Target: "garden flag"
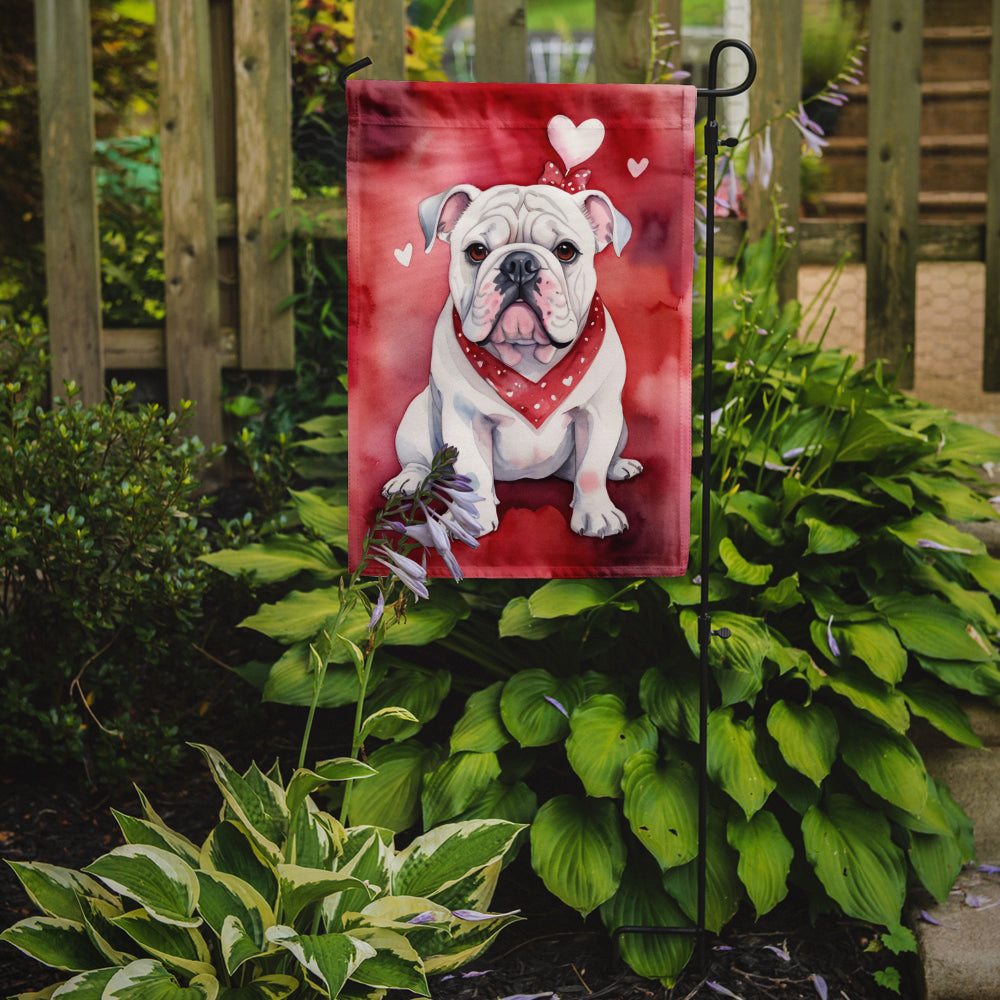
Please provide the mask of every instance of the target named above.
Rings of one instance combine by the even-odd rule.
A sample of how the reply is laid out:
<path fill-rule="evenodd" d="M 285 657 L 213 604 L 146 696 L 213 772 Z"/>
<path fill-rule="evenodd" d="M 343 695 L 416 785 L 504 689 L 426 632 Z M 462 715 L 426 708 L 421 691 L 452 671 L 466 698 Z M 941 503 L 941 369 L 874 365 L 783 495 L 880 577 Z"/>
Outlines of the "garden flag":
<path fill-rule="evenodd" d="M 691 322 L 694 194 L 694 88 L 674 86 L 348 82 L 348 169 L 349 351 L 349 493 L 351 564 L 357 566 L 365 533 L 387 494 L 418 484 L 442 444 L 457 447 L 456 471 L 468 477 L 478 495 L 479 547 L 457 553 L 466 576 L 523 578 L 682 575 L 687 567 L 691 478 Z M 432 576 L 447 572 L 442 563 L 427 567 Z"/>

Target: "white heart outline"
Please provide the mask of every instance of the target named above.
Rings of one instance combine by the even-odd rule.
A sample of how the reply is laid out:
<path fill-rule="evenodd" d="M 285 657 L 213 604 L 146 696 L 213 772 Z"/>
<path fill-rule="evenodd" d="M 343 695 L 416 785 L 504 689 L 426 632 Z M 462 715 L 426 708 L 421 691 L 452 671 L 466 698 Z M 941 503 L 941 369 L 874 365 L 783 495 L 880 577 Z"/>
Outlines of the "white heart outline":
<path fill-rule="evenodd" d="M 397 261 L 404 267 L 409 267 L 412 257 L 413 247 L 413 243 L 407 243 L 405 247 L 401 249 L 398 248 L 394 249 L 394 255 Z"/>
<path fill-rule="evenodd" d="M 647 169 L 649 165 L 648 157 L 644 157 L 638 161 L 631 157 L 627 160 L 627 167 L 632 177 L 637 178 Z"/>
<path fill-rule="evenodd" d="M 551 146 L 561 157 L 565 169 L 569 170 L 593 156 L 603 143 L 606 135 L 605 126 L 599 119 L 591 118 L 576 125 L 566 115 L 556 115 L 548 122 L 547 133 Z"/>

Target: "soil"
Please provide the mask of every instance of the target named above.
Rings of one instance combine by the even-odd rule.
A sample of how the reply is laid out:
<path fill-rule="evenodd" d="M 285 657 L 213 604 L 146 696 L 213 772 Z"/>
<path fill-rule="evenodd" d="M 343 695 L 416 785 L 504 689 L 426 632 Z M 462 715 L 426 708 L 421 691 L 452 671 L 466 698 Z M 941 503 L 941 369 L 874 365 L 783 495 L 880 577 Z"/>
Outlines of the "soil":
<path fill-rule="evenodd" d="M 493 907 L 499 911 L 520 908 L 525 920 L 503 931 L 490 950 L 468 968 L 448 978 L 431 977 L 434 1000 L 496 1000 L 513 996 L 629 1000 L 685 1000 L 731 996 L 752 1000 L 830 997 L 839 1000 L 885 1000 L 893 995 L 875 984 L 874 973 L 892 964 L 903 974 L 901 996 L 917 996 L 910 970 L 884 951 L 866 950 L 875 938 L 873 929 L 859 922 L 826 917 L 811 926 L 803 900 L 788 900 L 759 923 L 742 912 L 720 937 L 705 936 L 703 969 L 695 959 L 672 990 L 637 976 L 619 961 L 595 914 L 585 922 L 547 893 L 522 856 L 503 873 Z M 78 869 L 123 841 L 110 808 L 139 815 L 135 793 L 103 794 L 60 776 L 6 776 L 0 780 L 0 859 L 35 860 Z M 220 799 L 206 768 L 192 750 L 192 766 L 148 793 L 153 805 L 168 824 L 198 841 L 207 834 L 217 815 Z M 64 978 L 5 944 L 0 944 L 0 996 L 40 988 Z M 7 865 L 0 866 L 0 928 L 33 914 L 33 908 Z M 249 760 L 247 737 L 219 741 L 218 746 L 236 764 Z M 271 719 L 275 739 L 267 744 L 293 746 L 288 718 Z"/>

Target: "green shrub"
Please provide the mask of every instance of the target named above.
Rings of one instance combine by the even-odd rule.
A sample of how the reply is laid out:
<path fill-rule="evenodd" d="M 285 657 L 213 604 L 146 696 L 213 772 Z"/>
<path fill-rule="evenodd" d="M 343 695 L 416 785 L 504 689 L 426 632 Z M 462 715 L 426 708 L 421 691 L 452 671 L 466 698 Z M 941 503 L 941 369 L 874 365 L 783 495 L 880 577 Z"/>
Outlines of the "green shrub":
<path fill-rule="evenodd" d="M 193 499 L 208 456 L 203 444 L 185 435 L 186 403 L 178 416 L 153 406 L 129 408 L 130 386 L 113 384 L 105 402 L 83 407 L 72 384 L 51 409 L 42 408 L 46 357 L 40 352 L 41 326 L 0 323 L 0 586 L 0 670 L 3 676 L 0 739 L 5 757 L 60 764 L 82 758 L 94 773 L 121 769 L 138 760 L 176 752 L 176 734 L 166 714 L 158 714 L 154 680 L 165 686 L 191 663 L 187 640 L 197 623 L 207 573 L 197 559 L 207 548 L 205 529 L 197 521 L 205 502 Z"/>

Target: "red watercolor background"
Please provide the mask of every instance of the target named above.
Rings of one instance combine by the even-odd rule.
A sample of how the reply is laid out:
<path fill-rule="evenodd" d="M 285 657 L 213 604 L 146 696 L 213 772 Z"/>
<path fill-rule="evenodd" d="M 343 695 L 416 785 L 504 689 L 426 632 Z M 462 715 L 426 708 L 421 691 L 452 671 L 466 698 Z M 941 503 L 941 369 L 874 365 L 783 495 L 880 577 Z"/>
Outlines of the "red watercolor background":
<path fill-rule="evenodd" d="M 455 184 L 536 184 L 547 159 L 562 165 L 546 134 L 551 117 L 563 114 L 577 124 L 596 117 L 606 126 L 605 142 L 582 166 L 593 171 L 587 188 L 604 192 L 633 225 L 632 236 L 619 259 L 610 246 L 597 256 L 598 289 L 619 331 L 628 364 L 623 403 L 630 436 L 624 454 L 642 461 L 645 470 L 634 480 L 608 484 L 612 499 L 628 516 L 629 531 L 606 539 L 582 538 L 569 530 L 571 484 L 557 479 L 498 484 L 500 526 L 473 550 L 457 542 L 455 550 L 466 576 L 523 578 L 682 575 L 687 566 L 691 480 L 691 317 L 694 187 L 694 88 L 673 86 L 402 83 L 349 80 L 348 219 L 349 301 L 349 485 L 351 565 L 355 566 L 383 484 L 400 470 L 393 443 L 397 426 L 409 401 L 428 384 L 433 329 L 447 297 L 448 247 L 439 241 L 427 255 L 417 213 L 418 202 Z M 435 556 L 430 565 L 431 576 L 447 573 Z"/>

